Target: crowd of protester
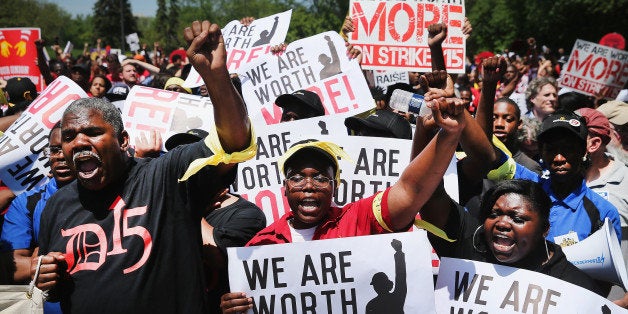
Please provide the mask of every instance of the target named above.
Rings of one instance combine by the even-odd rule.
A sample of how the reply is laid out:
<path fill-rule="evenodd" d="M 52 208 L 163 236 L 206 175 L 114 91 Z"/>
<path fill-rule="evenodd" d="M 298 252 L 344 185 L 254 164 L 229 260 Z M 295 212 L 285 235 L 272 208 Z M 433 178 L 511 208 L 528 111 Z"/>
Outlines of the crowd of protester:
<path fill-rule="evenodd" d="M 27 284 L 40 262 L 37 287 L 50 292 L 46 312 L 134 312 L 239 313 L 252 308 L 252 299 L 240 292 L 230 292 L 227 276 L 226 247 L 265 245 L 407 231 L 418 214 L 456 240 L 454 245 L 430 234 L 428 239 L 439 256 L 471 259 L 536 271 L 581 286 L 628 308 L 628 299 L 621 288 L 595 280 L 568 262 L 562 250 L 567 234 L 574 231 L 576 243 L 598 230 L 605 217 L 610 219 L 626 259 L 628 253 L 628 105 L 623 92 L 614 100 L 585 96 L 556 84 L 568 56 L 562 47 L 553 51 L 529 38 L 523 51 L 476 54 L 473 61 L 467 60 L 465 74 L 447 74 L 441 46 L 447 35 L 447 27 L 439 23 L 428 27 L 433 73 L 409 72 L 409 84 L 395 84 L 384 90 L 373 85 L 369 71 L 364 71 L 373 95 L 373 110 L 344 120 L 351 135 L 412 139 L 412 160 L 395 184 L 376 194 L 338 208 L 331 201 L 340 179 L 339 158 L 349 157 L 337 144 L 312 139 L 295 144 L 277 161 L 284 177 L 285 197 L 292 211 L 267 226 L 263 210 L 228 190 L 238 170 L 237 163 L 254 157 L 256 147 L 238 77 L 227 72 L 225 45 L 218 45 L 220 26 L 206 22 L 194 22 L 184 32 L 188 46 L 166 54 L 156 42 L 149 51 L 146 44 L 132 55 L 105 54 L 98 40 L 95 53 L 85 52 L 76 57 L 56 49 L 51 61 L 44 59 L 44 41 L 38 41 L 38 65 L 47 85 L 62 75 L 72 79 L 90 96 L 73 102 L 50 132 L 47 152 L 52 176 L 46 185 L 16 196 L 7 186 L 0 186 L 0 204 L 4 220 L 0 240 L 0 284 Z M 215 126 L 212 130 L 193 129 L 173 136 L 164 143 L 168 153 L 161 154 L 162 139 L 157 131 L 140 140 L 132 150 L 119 112 L 110 102 L 124 100 L 135 84 L 212 98 Z M 27 78 L 13 78 L 2 83 L 7 100 L 0 116 L 0 133 L 6 130 L 38 95 L 34 84 Z M 282 123 L 325 114 L 320 98 L 311 91 L 301 90 L 278 97 L 274 103 L 282 109 Z M 90 266 L 68 258 L 66 235 L 79 235 L 88 231 L 104 235 L 92 247 L 103 246 L 96 271 L 85 272 Z M 392 109 L 391 100 L 395 90 L 423 95 L 431 114 L 418 116 Z M 448 196 L 442 181 L 450 159 L 456 155 L 460 195 L 458 203 Z M 116 245 L 115 232 L 129 232 L 145 241 L 130 251 Z M 193 160 L 214 156 L 218 160 L 179 183 Z M 186 88 L 184 82 L 193 66 L 206 84 L 196 88 Z M 360 60 L 360 51 L 348 44 L 347 54 Z M 135 219 L 144 232 L 127 227 L 127 219 Z M 340 31 L 344 36 L 353 29 L 348 18 Z M 465 20 L 464 33 L 471 36 L 471 24 Z M 114 231 L 117 223 L 128 229 Z"/>

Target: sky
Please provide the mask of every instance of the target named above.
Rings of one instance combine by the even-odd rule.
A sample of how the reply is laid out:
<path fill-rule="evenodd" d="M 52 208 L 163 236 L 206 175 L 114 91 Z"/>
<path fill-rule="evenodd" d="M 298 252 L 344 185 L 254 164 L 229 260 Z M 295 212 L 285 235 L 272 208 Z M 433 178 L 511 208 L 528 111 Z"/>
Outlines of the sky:
<path fill-rule="evenodd" d="M 79 15 L 79 14 L 84 16 L 91 15 L 94 4 L 97 0 L 48 0 L 45 2 L 54 3 L 73 16 Z M 155 16 L 157 9 L 157 0 L 128 0 L 131 6 L 134 16 Z"/>

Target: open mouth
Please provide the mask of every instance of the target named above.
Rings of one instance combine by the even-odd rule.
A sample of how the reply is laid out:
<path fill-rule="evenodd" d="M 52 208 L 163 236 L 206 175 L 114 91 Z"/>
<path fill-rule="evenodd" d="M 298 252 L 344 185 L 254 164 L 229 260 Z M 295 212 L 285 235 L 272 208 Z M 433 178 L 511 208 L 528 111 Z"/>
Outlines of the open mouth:
<path fill-rule="evenodd" d="M 494 235 L 493 236 L 493 247 L 495 251 L 495 252 L 508 253 L 512 250 L 516 243 L 514 240 L 506 236 L 500 234 L 496 234 Z"/>
<path fill-rule="evenodd" d="M 82 179 L 92 179 L 97 174 L 98 170 L 102 164 L 102 161 L 99 155 L 90 151 L 82 151 L 74 154 L 73 159 L 76 169 L 78 176 Z"/>
<path fill-rule="evenodd" d="M 300 208 L 301 208 L 303 212 L 312 212 L 317 210 L 320 206 L 320 202 L 315 199 L 307 198 L 300 201 Z"/>
<path fill-rule="evenodd" d="M 65 177 L 65 176 L 69 176 L 71 173 L 71 169 L 64 163 L 63 163 L 54 167 L 54 170 L 57 175 Z"/>
<path fill-rule="evenodd" d="M 505 138 L 506 138 L 507 134 L 506 132 L 500 131 L 495 131 L 493 132 L 495 136 L 501 140 Z"/>

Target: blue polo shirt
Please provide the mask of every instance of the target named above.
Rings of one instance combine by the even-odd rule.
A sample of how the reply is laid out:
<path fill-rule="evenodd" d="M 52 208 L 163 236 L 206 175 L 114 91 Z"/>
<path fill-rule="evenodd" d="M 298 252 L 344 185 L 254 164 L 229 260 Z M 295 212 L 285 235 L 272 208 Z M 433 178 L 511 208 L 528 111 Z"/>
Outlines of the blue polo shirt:
<path fill-rule="evenodd" d="M 3 251 L 8 251 L 20 249 L 29 249 L 38 247 L 38 236 L 40 229 L 40 218 L 47 201 L 58 189 L 56 180 L 52 177 L 49 182 L 40 188 L 23 193 L 17 196 L 11 203 L 5 215 L 5 218 L 0 239 L 0 249 Z M 29 210 L 27 207 L 27 197 L 37 193 L 42 193 L 40 200 L 36 204 L 32 219 L 31 219 Z M 48 314 L 61 313 L 59 302 L 44 302 L 44 313 Z"/>
<path fill-rule="evenodd" d="M 0 239 L 0 250 L 7 251 L 19 249 L 29 249 L 38 246 L 37 242 L 39 231 L 40 218 L 47 201 L 58 189 L 56 180 L 53 178 L 45 185 L 37 189 L 22 193 L 15 198 L 11 203 L 5 215 L 5 218 Z M 37 203 L 32 218 L 27 205 L 27 197 L 37 193 L 42 193 L 41 198 Z"/>
<path fill-rule="evenodd" d="M 550 241 L 554 242 L 554 237 L 566 234 L 572 231 L 577 233 L 580 242 L 590 235 L 591 227 L 591 221 L 584 206 L 583 196 L 586 196 L 596 207 L 599 211 L 600 219 L 603 222 L 607 216 L 612 224 L 620 243 L 621 243 L 621 227 L 619 215 L 617 209 L 609 202 L 587 187 L 584 178 L 580 187 L 573 191 L 565 198 L 561 199 L 554 194 L 551 188 L 550 179 L 537 174 L 531 171 L 520 164 L 516 164 L 516 168 L 514 176 L 515 179 L 525 179 L 540 183 L 545 191 L 549 196 L 552 202 L 549 219 L 550 223 L 550 228 L 546 239 Z"/>

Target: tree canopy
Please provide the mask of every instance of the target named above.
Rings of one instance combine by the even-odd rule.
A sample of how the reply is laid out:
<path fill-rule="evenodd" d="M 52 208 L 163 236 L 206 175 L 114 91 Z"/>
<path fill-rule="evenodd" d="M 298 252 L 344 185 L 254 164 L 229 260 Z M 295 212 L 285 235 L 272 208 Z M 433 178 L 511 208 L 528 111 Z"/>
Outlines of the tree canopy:
<path fill-rule="evenodd" d="M 55 4 L 40 0 L 0 0 L 0 26 L 5 27 L 40 27 L 45 40 L 50 41 L 58 37 L 60 42 L 71 41 L 79 48 L 84 41 L 93 45 L 98 37 L 105 43 L 118 48 L 121 44 L 120 15 L 120 3 L 124 4 L 122 14 L 125 35 L 135 32 L 139 33 L 141 42 L 151 44 L 158 40 L 167 50 L 186 45 L 182 36 L 182 27 L 198 19 L 208 19 L 221 25 L 246 16 L 261 17 L 292 9 L 293 17 L 287 38 L 288 42 L 330 30 L 339 30 L 349 7 L 349 0 L 156 0 L 159 8 L 154 17 L 135 17 L 131 15 L 131 7 L 127 0 L 98 0 L 89 16 L 72 16 Z M 535 37 L 538 43 L 554 48 L 563 47 L 569 50 L 577 38 L 597 42 L 605 33 L 618 32 L 627 37 L 628 21 L 624 16 L 628 9 L 628 0 L 595 1 L 591 0 L 517 1 L 501 0 L 466 0 L 466 11 L 474 30 L 467 44 L 469 55 L 484 50 L 499 52 L 506 48 L 512 49 L 529 37 Z"/>

